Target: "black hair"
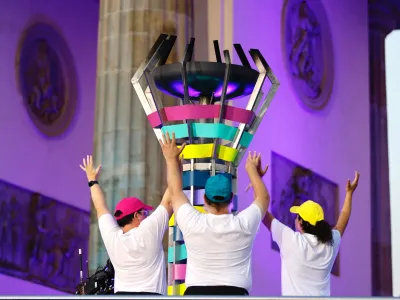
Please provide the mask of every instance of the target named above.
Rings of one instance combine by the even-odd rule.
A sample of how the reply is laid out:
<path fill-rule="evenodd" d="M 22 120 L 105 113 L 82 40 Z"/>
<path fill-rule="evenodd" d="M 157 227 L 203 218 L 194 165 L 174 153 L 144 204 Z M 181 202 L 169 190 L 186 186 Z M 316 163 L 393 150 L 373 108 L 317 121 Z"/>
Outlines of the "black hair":
<path fill-rule="evenodd" d="M 135 215 L 135 211 L 134 213 L 127 215 L 122 218 L 117 220 L 117 223 L 119 227 L 123 227 L 131 223 L 132 223 L 133 219 Z M 114 215 L 116 217 L 120 216 L 122 213 L 122 211 L 118 210 L 117 210 Z"/>
<path fill-rule="evenodd" d="M 318 221 L 315 226 L 312 225 L 308 222 L 304 220 L 298 215 L 299 222 L 300 221 L 302 221 L 301 226 L 304 232 L 310 234 L 315 235 L 320 243 L 333 245 L 333 241 L 332 228 L 326 221 L 322 220 L 323 221 Z"/>
<path fill-rule="evenodd" d="M 229 200 L 221 202 L 217 202 L 211 201 L 205 194 L 204 197 L 206 204 L 216 209 L 217 211 L 218 212 L 223 209 L 229 206 L 232 201 L 233 195 L 232 193 L 231 196 Z M 214 199 L 218 201 L 220 201 L 224 199 L 224 197 L 220 196 L 214 196 Z"/>

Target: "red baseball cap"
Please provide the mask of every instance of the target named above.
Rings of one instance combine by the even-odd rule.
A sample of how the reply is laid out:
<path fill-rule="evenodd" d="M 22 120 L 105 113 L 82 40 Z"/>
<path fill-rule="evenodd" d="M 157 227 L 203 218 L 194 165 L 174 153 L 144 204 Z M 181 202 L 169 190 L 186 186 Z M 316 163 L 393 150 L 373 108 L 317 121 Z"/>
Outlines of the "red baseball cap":
<path fill-rule="evenodd" d="M 141 210 L 153 210 L 153 206 L 146 205 L 139 199 L 137 198 L 132 197 L 128 198 L 121 199 L 120 202 L 116 205 L 115 209 L 114 214 L 118 211 L 122 211 L 122 214 L 115 218 L 118 220 L 128 215 L 138 211 Z"/>

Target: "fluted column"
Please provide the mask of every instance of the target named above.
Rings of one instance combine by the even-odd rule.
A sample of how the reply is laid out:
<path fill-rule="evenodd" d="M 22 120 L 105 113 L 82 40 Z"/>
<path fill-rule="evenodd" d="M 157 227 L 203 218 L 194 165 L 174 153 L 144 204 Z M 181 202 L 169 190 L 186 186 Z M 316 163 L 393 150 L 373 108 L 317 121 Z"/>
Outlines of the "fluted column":
<path fill-rule="evenodd" d="M 161 33 L 174 34 L 178 36 L 176 45 L 168 60 L 175 61 L 182 57 L 187 41 L 192 35 L 192 2 L 188 0 L 100 0 L 98 47 L 97 85 L 94 148 L 95 161 L 103 165 L 100 182 L 110 209 L 114 209 L 115 205 L 122 197 L 131 196 L 139 197 L 146 203 L 154 206 L 158 205 L 165 190 L 166 186 L 164 163 L 158 142 L 148 122 L 139 100 L 134 92 L 130 81 L 136 69 L 147 55 L 150 48 Z M 98 229 L 96 214 L 92 206 L 92 216 L 90 246 L 90 267 L 91 273 L 100 265 L 104 265 L 108 257 Z"/>
<path fill-rule="evenodd" d="M 369 54 L 370 76 L 370 104 L 371 182 L 371 246 L 372 280 L 372 296 L 392 296 L 392 283 L 391 234 L 389 180 L 388 145 L 387 122 L 386 84 L 385 51 L 385 38 L 392 30 L 396 29 L 397 22 L 400 18 L 399 10 L 400 6 L 397 0 L 375 0 L 369 2 Z"/>

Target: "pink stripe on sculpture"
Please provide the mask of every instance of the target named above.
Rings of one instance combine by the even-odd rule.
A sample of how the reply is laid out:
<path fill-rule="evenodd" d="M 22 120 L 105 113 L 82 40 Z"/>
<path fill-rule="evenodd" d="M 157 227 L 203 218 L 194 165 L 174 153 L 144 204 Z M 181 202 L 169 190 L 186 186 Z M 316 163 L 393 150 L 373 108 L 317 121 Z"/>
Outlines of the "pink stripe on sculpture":
<path fill-rule="evenodd" d="M 159 115 L 157 111 L 155 112 L 154 112 L 147 116 L 149 122 L 153 129 L 154 128 L 155 128 L 161 125 L 162 123 Z"/>
<path fill-rule="evenodd" d="M 174 279 L 172 280 L 185 280 L 186 272 L 186 264 L 175 264 L 174 267 Z"/>
<path fill-rule="evenodd" d="M 190 119 L 214 118 L 217 111 L 214 105 L 180 105 L 182 106 L 164 107 L 165 111 L 166 117 L 168 121 L 174 121 Z"/>
<path fill-rule="evenodd" d="M 236 122 L 248 124 L 253 121 L 254 117 L 254 113 L 251 111 L 244 109 L 236 107 L 230 106 L 226 106 L 225 115 L 225 119 Z M 216 105 L 218 108 L 218 114 L 220 105 Z"/>
<path fill-rule="evenodd" d="M 163 114 L 165 113 L 165 117 L 166 121 L 178 121 L 199 119 L 210 118 L 218 118 L 219 115 L 220 105 L 182 105 L 180 106 L 165 107 L 160 113 Z M 252 121 L 254 117 L 254 113 L 248 110 L 231 106 L 225 106 L 225 117 L 224 119 L 236 122 L 248 124 Z M 160 126 L 162 123 L 159 116 L 157 112 L 153 112 L 152 114 L 148 115 L 148 119 L 150 123 L 153 128 Z"/>

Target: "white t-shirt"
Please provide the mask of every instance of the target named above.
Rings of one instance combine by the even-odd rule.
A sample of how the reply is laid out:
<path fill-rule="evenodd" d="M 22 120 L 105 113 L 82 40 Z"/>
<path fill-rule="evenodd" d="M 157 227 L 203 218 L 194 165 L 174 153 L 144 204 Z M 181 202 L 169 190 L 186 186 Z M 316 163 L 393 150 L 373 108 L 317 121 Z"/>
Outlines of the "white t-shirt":
<path fill-rule="evenodd" d="M 194 286 L 215 286 L 222 285 L 240 287 L 250 291 L 252 286 L 252 252 L 253 242 L 261 221 L 262 213 L 260 209 L 257 205 L 253 204 L 235 216 L 231 214 L 218 215 L 201 213 L 194 208 L 189 204 L 183 204 L 176 213 L 177 223 L 183 234 L 187 251 L 187 266 L 185 283 L 187 287 Z"/>
<path fill-rule="evenodd" d="M 160 205 L 150 216 L 143 220 L 139 226 L 129 231 L 124 234 L 122 230 L 117 224 L 116 220 L 110 214 L 102 215 L 98 221 L 101 234 L 107 251 L 115 270 L 114 287 L 114 292 L 145 292 L 158 293 L 164 295 L 166 292 L 166 265 L 162 243 L 163 236 L 168 226 L 169 215 L 164 206 Z"/>
<path fill-rule="evenodd" d="M 339 231 L 332 229 L 333 239 L 333 245 L 319 243 L 316 236 L 310 234 L 295 232 L 290 228 L 281 223 L 277 219 L 273 219 L 271 226 L 272 239 L 279 245 L 282 263 L 281 278 L 281 282 L 282 296 L 330 296 L 330 274 L 339 249 L 341 237 Z"/>

